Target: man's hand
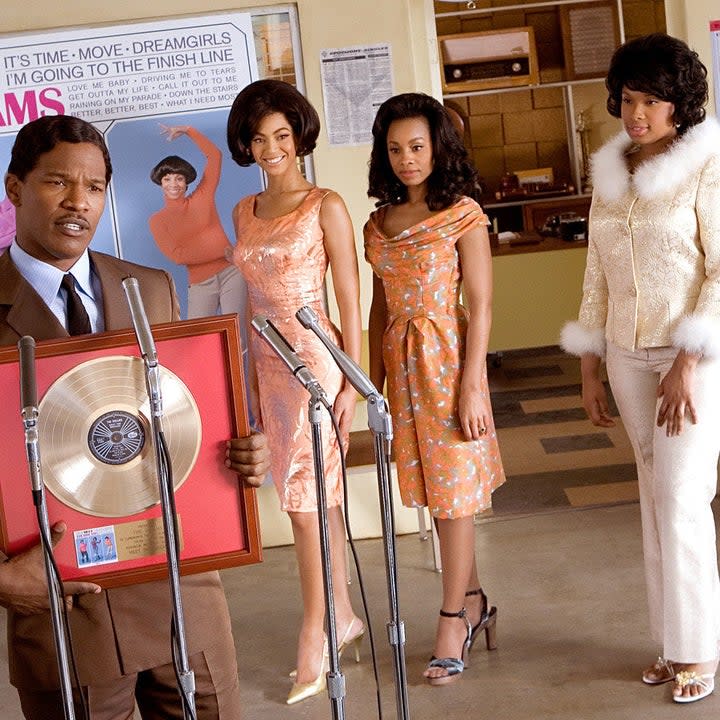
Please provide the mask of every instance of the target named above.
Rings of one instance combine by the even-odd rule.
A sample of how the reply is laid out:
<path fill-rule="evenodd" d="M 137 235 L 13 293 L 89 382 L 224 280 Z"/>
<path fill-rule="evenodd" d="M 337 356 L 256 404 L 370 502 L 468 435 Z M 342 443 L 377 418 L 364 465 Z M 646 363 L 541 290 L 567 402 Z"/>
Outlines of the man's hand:
<path fill-rule="evenodd" d="M 49 611 L 49 602 L 42 550 L 39 544 L 27 551 L 19 554 L 0 565 L 0 605 L 24 615 L 30 615 Z M 102 592 L 100 587 L 92 582 L 64 582 L 65 602 L 68 611 L 73 608 L 73 595 Z M 51 529 L 51 538 L 53 547 L 60 541 L 66 530 L 66 525 L 59 521 Z"/>
<path fill-rule="evenodd" d="M 262 484 L 266 474 L 270 468 L 270 453 L 265 434 L 254 432 L 249 436 L 230 440 L 227 444 L 225 465 L 240 475 L 241 479 L 256 488 Z"/>

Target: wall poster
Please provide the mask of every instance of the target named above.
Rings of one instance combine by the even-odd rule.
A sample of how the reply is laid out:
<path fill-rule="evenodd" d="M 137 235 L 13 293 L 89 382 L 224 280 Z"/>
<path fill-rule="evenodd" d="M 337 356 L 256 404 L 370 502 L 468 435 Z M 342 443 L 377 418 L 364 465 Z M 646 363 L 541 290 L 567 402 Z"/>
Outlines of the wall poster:
<path fill-rule="evenodd" d="M 113 174 L 105 212 L 91 247 L 146 265 L 165 268 L 173 274 L 181 301 L 183 317 L 215 314 L 210 284 L 237 297 L 236 280 L 215 274 L 222 261 L 202 257 L 209 246 L 235 243 L 230 211 L 241 197 L 262 190 L 262 177 L 257 167 L 241 168 L 232 161 L 226 146 L 225 132 L 228 110 L 239 90 L 258 77 L 290 75 L 295 79 L 293 36 L 288 27 L 296 21 L 289 8 L 275 8 L 262 11 L 228 13 L 44 32 L 0 35 L 0 168 L 6 169 L 14 136 L 23 124 L 43 115 L 69 114 L 91 121 L 104 135 L 113 161 Z M 194 202 L 213 217 L 212 238 L 199 243 L 191 228 L 176 226 L 166 207 L 176 199 Z M 9 245 L 14 234 L 14 212 L 2 189 L 0 193 L 0 249 Z M 161 178 L 175 174 L 185 178 L 186 186 L 171 188 Z M 228 309 L 218 307 L 217 312 L 240 311 Z"/>

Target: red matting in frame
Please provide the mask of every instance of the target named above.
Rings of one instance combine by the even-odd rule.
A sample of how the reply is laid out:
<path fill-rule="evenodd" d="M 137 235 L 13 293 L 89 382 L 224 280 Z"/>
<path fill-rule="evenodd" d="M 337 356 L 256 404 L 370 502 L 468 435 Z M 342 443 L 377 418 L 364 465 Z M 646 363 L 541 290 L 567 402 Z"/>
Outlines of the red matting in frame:
<path fill-rule="evenodd" d="M 228 315 L 153 326 L 159 364 L 180 378 L 194 398 L 200 414 L 202 438 L 196 462 L 186 480 L 174 492 L 181 531 L 180 573 L 189 574 L 261 562 L 261 548 L 255 491 L 224 466 L 226 440 L 249 435 L 237 316 Z M 24 431 L 20 410 L 19 368 L 17 347 L 0 348 L 0 393 L 5 407 L 0 417 L 2 444 L 0 451 L 0 550 L 11 556 L 37 543 L 39 535 L 26 458 Z M 69 528 L 53 551 L 63 579 L 91 580 L 107 588 L 135 584 L 168 576 L 164 546 L 157 554 L 81 566 L 78 535 L 87 533 L 89 553 L 93 530 L 114 526 L 119 534 L 133 523 L 163 526 L 161 505 L 124 517 L 102 517 L 78 511 L 59 500 L 45 488 L 50 524 L 63 520 Z M 84 361 L 113 356 L 141 357 L 133 330 L 37 342 L 36 363 L 38 402 L 55 381 Z M 39 445 L 42 462 L 43 440 L 40 436 Z M 147 459 L 155 464 L 154 452 Z M 107 533 L 99 533 L 101 541 Z"/>

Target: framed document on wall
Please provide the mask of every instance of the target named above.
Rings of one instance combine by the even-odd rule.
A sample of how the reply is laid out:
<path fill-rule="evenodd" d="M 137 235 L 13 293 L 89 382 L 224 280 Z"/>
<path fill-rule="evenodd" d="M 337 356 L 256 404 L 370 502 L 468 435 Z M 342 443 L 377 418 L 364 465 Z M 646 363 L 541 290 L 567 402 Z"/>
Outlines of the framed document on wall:
<path fill-rule="evenodd" d="M 63 519 L 69 529 L 53 552 L 63 579 L 92 580 L 105 587 L 133 584 L 163 577 L 167 574 L 163 526 L 150 407 L 145 384 L 145 368 L 132 330 L 38 342 L 36 352 L 39 450 L 50 524 Z M 154 326 L 153 333 L 157 348 L 163 409 L 161 424 L 168 452 L 180 545 L 180 573 L 185 574 L 259 562 L 261 551 L 255 493 L 224 466 L 226 440 L 249 434 L 237 317 L 229 315 Z M 38 525 L 32 499 L 20 411 L 18 349 L 0 348 L 0 391 L 6 406 L 0 420 L 3 442 L 0 454 L 0 549 L 10 556 L 38 542 Z"/>
<path fill-rule="evenodd" d="M 620 45 L 620 35 L 617 3 L 613 0 L 600 0 L 591 4 L 570 4 L 560 6 L 560 14 L 566 74 L 566 80 L 601 78 L 606 75 L 613 52 Z"/>

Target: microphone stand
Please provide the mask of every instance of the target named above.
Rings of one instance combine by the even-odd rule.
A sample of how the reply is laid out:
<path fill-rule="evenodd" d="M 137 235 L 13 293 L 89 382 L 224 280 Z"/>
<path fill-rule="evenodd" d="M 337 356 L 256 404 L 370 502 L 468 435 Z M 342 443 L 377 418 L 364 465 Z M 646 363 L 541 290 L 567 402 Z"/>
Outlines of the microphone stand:
<path fill-rule="evenodd" d="M 160 371 L 155 344 L 136 278 L 128 276 L 122 283 L 127 299 L 137 340 L 144 361 L 146 385 L 151 409 L 151 423 L 162 512 L 169 580 L 173 608 L 174 646 L 178 665 L 177 672 L 184 720 L 193 720 L 195 716 L 195 678 L 189 663 L 180 585 L 176 518 L 174 512 L 174 489 L 171 482 L 171 467 L 162 425 L 163 414 L 160 375 Z"/>
<path fill-rule="evenodd" d="M 20 358 L 21 402 L 21 411 L 25 432 L 26 453 L 32 488 L 33 503 L 36 507 L 41 538 L 51 618 L 65 720 L 76 720 L 70 676 L 67 641 L 69 634 L 61 608 L 61 604 L 64 600 L 58 578 L 54 573 L 50 530 L 44 486 L 41 469 L 39 445 L 37 395 L 35 373 L 35 340 L 30 336 L 23 336 L 18 343 Z"/>
<path fill-rule="evenodd" d="M 389 643 L 393 652 L 397 715 L 398 720 L 409 720 L 409 707 L 404 649 L 405 639 L 404 625 L 400 617 L 399 608 L 393 501 L 390 489 L 390 462 L 392 434 L 392 421 L 383 395 L 378 391 L 364 372 L 355 362 L 335 345 L 319 325 L 317 315 L 309 306 L 303 306 L 295 315 L 298 320 L 306 329 L 311 329 L 326 347 L 349 382 L 367 400 L 368 426 L 374 436 L 374 447 L 381 511 L 381 516 L 385 555 L 390 619 L 386 625 Z"/>
<path fill-rule="evenodd" d="M 329 659 L 329 671 L 327 675 L 327 687 L 331 705 L 332 719 L 345 720 L 345 679 L 340 666 L 335 615 L 331 557 L 328 527 L 324 468 L 322 447 L 321 418 L 323 407 L 330 412 L 332 408 L 322 387 L 274 325 L 266 317 L 258 315 L 253 318 L 251 325 L 271 347 L 310 394 L 308 405 L 308 414 L 312 435 L 312 447 L 316 484 L 321 560 L 325 601 Z"/>

